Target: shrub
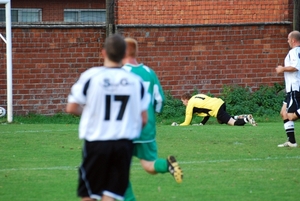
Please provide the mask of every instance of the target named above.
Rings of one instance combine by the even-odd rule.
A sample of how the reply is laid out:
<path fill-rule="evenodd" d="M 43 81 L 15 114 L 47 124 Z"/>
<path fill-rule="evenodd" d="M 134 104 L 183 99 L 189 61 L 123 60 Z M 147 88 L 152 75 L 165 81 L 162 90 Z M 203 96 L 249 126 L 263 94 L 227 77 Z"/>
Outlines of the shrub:
<path fill-rule="evenodd" d="M 240 86 L 224 86 L 223 91 L 220 97 L 226 102 L 227 112 L 230 114 L 244 114 L 250 113 L 256 116 L 273 116 L 278 114 L 281 108 L 285 93 L 279 85 L 273 86 L 274 87 L 268 86 L 260 86 L 260 88 L 254 92 L 250 92 L 249 88 L 244 88 Z"/>
<path fill-rule="evenodd" d="M 162 112 L 163 113 L 157 114 L 157 121 L 161 122 L 166 119 L 172 119 L 180 117 L 184 117 L 185 113 L 185 107 L 179 99 L 175 99 L 170 93 L 169 91 L 167 92 L 165 92 L 165 94 L 166 102 Z"/>

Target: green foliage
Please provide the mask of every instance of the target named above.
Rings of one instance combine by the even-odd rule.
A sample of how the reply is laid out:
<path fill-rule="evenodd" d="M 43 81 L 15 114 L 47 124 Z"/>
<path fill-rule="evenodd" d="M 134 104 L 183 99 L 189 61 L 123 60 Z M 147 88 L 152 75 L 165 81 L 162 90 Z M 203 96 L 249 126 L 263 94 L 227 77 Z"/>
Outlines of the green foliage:
<path fill-rule="evenodd" d="M 40 123 L 47 124 L 78 124 L 79 122 L 79 117 L 77 116 L 72 115 L 64 113 L 59 113 L 52 115 L 44 115 L 31 113 L 27 115 L 17 115 L 13 117 L 13 123 L 28 124 L 42 124 Z M 0 123 L 4 123 L 7 122 L 6 117 L 2 117 L 0 120 Z"/>
<path fill-rule="evenodd" d="M 279 113 L 285 93 L 283 91 L 281 86 L 277 84 L 272 87 L 270 86 L 262 86 L 257 90 L 253 92 L 250 91 L 250 88 L 244 88 L 240 86 L 224 86 L 223 91 L 220 97 L 226 102 L 226 109 L 228 113 L 233 115 L 250 113 L 256 116 L 271 116 L 276 115 Z"/>
<path fill-rule="evenodd" d="M 166 119 L 182 117 L 185 115 L 185 107 L 182 103 L 180 99 L 176 99 L 169 93 L 171 92 L 166 92 L 165 94 L 166 102 L 162 113 L 158 114 L 157 115 L 157 120 L 158 122 L 162 122 Z"/>

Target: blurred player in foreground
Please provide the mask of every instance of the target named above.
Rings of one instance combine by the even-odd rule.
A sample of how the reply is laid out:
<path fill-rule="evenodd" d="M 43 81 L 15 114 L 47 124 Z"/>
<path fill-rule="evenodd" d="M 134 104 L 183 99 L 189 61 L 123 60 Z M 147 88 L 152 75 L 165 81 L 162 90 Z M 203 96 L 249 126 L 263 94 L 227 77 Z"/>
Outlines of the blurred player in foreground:
<path fill-rule="evenodd" d="M 144 127 L 140 136 L 138 139 L 134 140 L 134 156 L 140 159 L 140 162 L 145 171 L 151 174 L 163 173 L 170 172 L 175 178 L 176 182 L 181 183 L 183 178 L 183 173 L 176 160 L 174 156 L 169 156 L 165 159 L 158 158 L 157 154 L 156 133 L 156 125 L 155 112 L 159 113 L 162 111 L 164 102 L 165 100 L 163 90 L 157 77 L 156 73 L 150 68 L 142 64 L 143 63 L 139 64 L 136 59 L 138 52 L 138 44 L 136 40 L 131 38 L 124 38 L 127 44 L 126 55 L 123 61 L 123 68 L 141 77 L 147 92 L 151 95 L 151 101 L 148 107 L 148 121 L 145 127 Z M 125 201 L 131 201 L 136 200 L 130 183 L 125 195 Z"/>
<path fill-rule="evenodd" d="M 280 65 L 276 68 L 277 74 L 284 74 L 285 83 L 286 91 L 286 96 L 282 106 L 280 114 L 283 120 L 284 126 L 286 133 L 287 137 L 287 141 L 283 144 L 279 144 L 278 147 L 297 147 L 295 136 L 294 127 L 294 121 L 300 118 L 300 76 L 300 31 L 293 31 L 288 34 L 288 43 L 291 49 L 285 58 L 284 63 L 284 67 Z"/>
<path fill-rule="evenodd" d="M 216 117 L 220 124 L 226 124 L 234 126 L 242 126 L 249 122 L 252 126 L 257 126 L 256 122 L 251 114 L 245 115 L 240 115 L 232 117 L 226 111 L 226 104 L 222 99 L 208 96 L 203 94 L 199 94 L 192 96 L 188 93 L 186 93 L 181 96 L 181 102 L 186 106 L 186 110 L 185 121 L 179 125 L 175 122 L 172 123 L 172 126 L 185 126 L 190 125 L 194 114 L 204 117 L 199 125 L 204 125 L 208 120 L 210 116 Z"/>
<path fill-rule="evenodd" d="M 129 182 L 130 165 L 132 157 L 133 147 L 133 139 L 139 137 L 142 127 L 147 123 L 147 110 L 149 102 L 149 94 L 148 96 L 139 77 L 122 69 L 122 60 L 124 57 L 126 49 L 126 44 L 123 38 L 119 35 L 112 35 L 106 39 L 102 52 L 104 59 L 104 67 L 93 67 L 82 73 L 78 81 L 72 86 L 67 105 L 66 110 L 69 113 L 81 116 L 79 128 L 79 138 L 84 140 L 83 151 L 83 160 L 79 170 L 79 183 L 77 193 L 82 201 L 91 201 L 100 199 L 104 201 L 123 200 L 125 192 Z"/>

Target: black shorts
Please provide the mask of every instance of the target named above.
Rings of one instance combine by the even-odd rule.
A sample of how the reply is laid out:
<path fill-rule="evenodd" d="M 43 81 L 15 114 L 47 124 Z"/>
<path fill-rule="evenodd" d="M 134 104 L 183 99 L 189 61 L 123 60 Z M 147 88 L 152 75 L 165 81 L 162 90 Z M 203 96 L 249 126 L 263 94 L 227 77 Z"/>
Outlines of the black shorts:
<path fill-rule="evenodd" d="M 130 165 L 132 157 L 133 151 L 133 145 L 132 141 L 128 140 L 118 140 L 114 141 L 97 141 L 91 142 L 85 141 L 83 149 L 83 161 L 79 169 L 79 182 L 77 192 L 78 197 L 88 197 L 96 199 L 101 199 L 102 194 L 122 200 L 126 189 L 128 185 L 129 181 L 129 175 Z"/>
<path fill-rule="evenodd" d="M 287 112 L 289 113 L 293 113 L 297 111 L 299 109 L 300 105 L 300 92 L 296 91 L 291 91 L 293 92 L 290 92 L 286 94 L 285 101 L 284 101 L 287 105 Z"/>
<path fill-rule="evenodd" d="M 227 124 L 229 121 L 231 117 L 226 111 L 226 105 L 224 102 L 219 109 L 218 113 L 217 114 L 217 119 L 220 124 Z"/>

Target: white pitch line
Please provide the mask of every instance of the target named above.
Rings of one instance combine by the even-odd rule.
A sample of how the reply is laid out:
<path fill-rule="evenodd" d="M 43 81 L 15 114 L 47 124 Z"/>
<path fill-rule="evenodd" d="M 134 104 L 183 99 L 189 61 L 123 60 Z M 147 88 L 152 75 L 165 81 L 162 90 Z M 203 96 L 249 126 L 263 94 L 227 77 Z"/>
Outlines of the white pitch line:
<path fill-rule="evenodd" d="M 180 164 L 197 164 L 216 163 L 228 163 L 232 162 L 251 161 L 257 161 L 276 160 L 296 159 L 300 160 L 300 156 L 294 156 L 292 157 L 277 157 L 257 158 L 240 159 L 226 160 L 217 160 L 197 161 L 179 161 Z M 56 166 L 58 167 L 54 167 L 34 168 L 16 168 L 0 169 L 0 172 L 13 171 L 28 171 L 47 170 L 76 170 L 79 168 L 75 166 Z M 139 168 L 137 169 L 142 169 L 139 162 L 134 162 L 133 161 L 132 166 L 140 166 L 138 167 L 134 167 L 134 169 Z M 255 169 L 236 169 L 234 170 L 243 171 L 252 171 Z M 264 169 L 257 169 L 257 171 L 264 171 Z M 290 171 L 297 171 L 300 169 L 293 169 Z"/>
<path fill-rule="evenodd" d="M 58 166 L 56 167 L 52 167 L 36 168 L 18 168 L 4 169 L 0 169 L 0 172 L 9 171 L 29 171 L 44 170 L 76 170 L 77 168 L 73 166 L 74 167 L 70 166 Z"/>
<path fill-rule="evenodd" d="M 281 157 L 283 158 L 278 157 L 274 157 L 260 158 L 255 158 L 241 159 L 225 160 L 216 160 L 200 161 L 193 161 L 181 162 L 179 161 L 180 164 L 192 164 L 209 163 L 221 163 L 232 162 L 249 161 L 259 161 L 270 160 L 274 160 L 291 159 L 300 159 L 300 156 L 295 156 L 291 157 Z"/>
<path fill-rule="evenodd" d="M 56 130 L 28 130 L 18 131 L 12 132 L 10 131 L 0 132 L 0 134 L 8 133 L 12 134 L 21 133 L 36 133 L 51 132 L 56 132 L 71 131 L 78 131 L 78 129 L 65 129 L 61 130 L 63 129 L 59 130 L 55 129 Z"/>

